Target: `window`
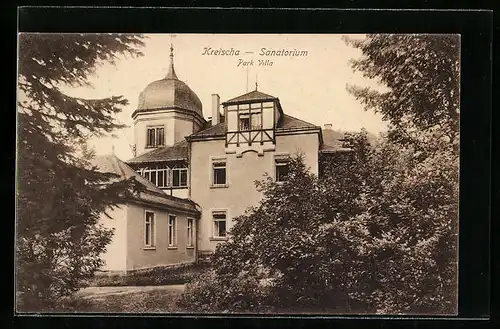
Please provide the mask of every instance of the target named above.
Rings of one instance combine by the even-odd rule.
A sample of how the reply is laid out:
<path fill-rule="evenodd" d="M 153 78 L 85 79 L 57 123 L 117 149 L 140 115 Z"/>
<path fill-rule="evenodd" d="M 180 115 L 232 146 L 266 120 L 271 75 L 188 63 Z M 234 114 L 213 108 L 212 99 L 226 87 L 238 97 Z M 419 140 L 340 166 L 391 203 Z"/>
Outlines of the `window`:
<path fill-rule="evenodd" d="M 226 212 L 222 211 L 215 211 L 217 212 L 213 212 L 212 217 L 213 215 L 213 237 L 216 238 L 222 238 L 226 237 L 227 232 L 226 231 Z"/>
<path fill-rule="evenodd" d="M 261 105 L 259 102 L 258 108 L 254 108 L 250 109 L 240 110 L 238 119 L 239 123 L 239 130 L 241 131 L 262 129 L 262 116 Z"/>
<path fill-rule="evenodd" d="M 150 181 L 159 187 L 166 187 L 170 184 L 168 184 L 168 179 L 169 175 L 168 174 L 169 168 L 165 166 L 152 166 L 150 167 L 146 167 L 139 170 L 140 171 L 142 176 Z"/>
<path fill-rule="evenodd" d="M 148 127 L 147 130 L 147 143 L 146 147 L 155 147 L 164 146 L 165 143 L 164 138 L 164 127 Z"/>
<path fill-rule="evenodd" d="M 214 186 L 221 185 L 226 185 L 226 162 L 224 161 L 218 161 L 213 163 L 213 184 Z"/>
<path fill-rule="evenodd" d="M 145 167 L 138 170 L 142 176 L 150 181 L 154 184 L 161 188 L 174 187 L 187 187 L 188 179 L 188 169 L 186 165 L 175 165 L 172 169 L 165 165 L 155 166 Z"/>
<path fill-rule="evenodd" d="M 250 118 L 248 113 L 240 113 L 239 118 L 239 130 L 242 131 L 249 130 L 250 128 Z"/>
<path fill-rule="evenodd" d="M 154 247 L 155 245 L 155 217 L 153 212 L 147 211 L 146 210 L 145 217 L 145 246 L 148 247 Z"/>
<path fill-rule="evenodd" d="M 262 129 L 262 114 L 260 110 L 254 111 L 256 110 L 252 110 L 251 119 L 251 129 L 256 130 Z"/>
<path fill-rule="evenodd" d="M 175 246 L 176 244 L 176 216 L 172 215 L 169 215 L 168 235 L 168 246 L 171 247 Z"/>
<path fill-rule="evenodd" d="M 276 159 L 275 162 L 275 176 L 276 182 L 283 182 L 288 174 L 289 168 L 288 160 L 284 159 Z"/>
<path fill-rule="evenodd" d="M 193 247 L 194 245 L 193 240 L 193 220 L 192 218 L 188 218 L 187 221 L 187 247 Z"/>
<path fill-rule="evenodd" d="M 172 170 L 172 186 L 175 187 L 183 187 L 187 186 L 187 167 L 185 166 L 175 166 Z"/>

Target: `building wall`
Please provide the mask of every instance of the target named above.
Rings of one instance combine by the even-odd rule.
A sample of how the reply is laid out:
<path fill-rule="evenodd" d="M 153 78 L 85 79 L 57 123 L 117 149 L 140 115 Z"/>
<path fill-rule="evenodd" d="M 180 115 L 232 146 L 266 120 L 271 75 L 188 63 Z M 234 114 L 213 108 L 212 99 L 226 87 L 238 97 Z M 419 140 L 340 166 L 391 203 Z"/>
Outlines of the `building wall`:
<path fill-rule="evenodd" d="M 225 154 L 225 140 L 197 141 L 192 143 L 190 171 L 191 179 L 191 199 L 200 205 L 203 210 L 199 224 L 199 237 L 198 244 L 201 251 L 215 250 L 217 244 L 224 241 L 212 239 L 213 233 L 212 210 L 227 210 L 227 230 L 231 229 L 233 223 L 232 218 L 239 216 L 249 207 L 257 205 L 263 195 L 256 190 L 254 182 L 263 179 L 266 172 L 273 178 L 275 173 L 274 160 L 275 155 L 287 154 L 292 155 L 298 152 L 303 153 L 306 163 L 315 174 L 318 169 L 318 158 L 319 138 L 317 133 L 313 134 L 302 134 L 282 136 L 276 136 L 276 151 L 268 151 L 260 155 L 252 151 L 243 153 L 240 158 L 235 154 Z M 212 160 L 214 158 L 226 158 L 227 187 L 212 187 Z"/>
<path fill-rule="evenodd" d="M 170 146 L 181 141 L 186 137 L 199 129 L 198 125 L 193 123 L 193 116 L 174 110 L 164 110 L 138 114 L 134 121 L 134 142 L 136 146 L 137 156 L 151 150 L 150 148 L 146 148 L 147 136 L 147 127 L 150 126 L 163 125 L 165 129 L 165 146 Z"/>
<path fill-rule="evenodd" d="M 107 212 L 111 218 L 109 218 L 104 214 L 101 215 L 100 222 L 103 226 L 109 229 L 114 229 L 114 233 L 110 243 L 106 248 L 106 252 L 101 256 L 105 264 L 102 269 L 105 271 L 113 271 L 124 272 L 126 269 L 127 234 L 127 205 L 120 205 L 120 206 Z"/>
<path fill-rule="evenodd" d="M 128 208 L 127 245 L 127 270 L 143 269 L 158 266 L 178 264 L 194 262 L 196 259 L 196 232 L 197 226 L 196 219 L 193 220 L 193 241 L 194 247 L 191 248 L 187 247 L 187 220 L 188 216 L 179 212 L 162 210 L 157 208 L 151 208 L 146 206 L 133 204 Z M 145 247 L 145 210 L 152 210 L 155 214 L 155 244 L 154 248 Z M 177 240 L 176 248 L 172 248 L 168 246 L 168 214 L 172 214 L 177 216 L 176 230 Z"/>
<path fill-rule="evenodd" d="M 189 188 L 187 187 L 185 188 L 160 188 L 168 195 L 169 195 L 180 198 L 184 198 L 185 199 L 189 197 Z"/>
<path fill-rule="evenodd" d="M 312 173 L 318 174 L 318 162 L 319 140 L 318 132 L 298 132 L 288 135 L 276 135 L 276 153 L 288 153 L 292 155 L 299 153 L 303 154 L 305 163 Z"/>

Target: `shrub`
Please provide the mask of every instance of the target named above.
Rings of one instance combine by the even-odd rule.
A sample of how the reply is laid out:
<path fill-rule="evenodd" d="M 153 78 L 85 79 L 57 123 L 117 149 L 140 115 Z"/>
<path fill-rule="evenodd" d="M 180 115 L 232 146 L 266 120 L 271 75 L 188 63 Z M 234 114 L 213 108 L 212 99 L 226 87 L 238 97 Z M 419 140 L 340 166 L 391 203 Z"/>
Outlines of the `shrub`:
<path fill-rule="evenodd" d="M 414 158 L 419 155 L 410 149 L 398 148 L 387 142 L 375 150 L 366 146 L 366 135 L 352 136 L 354 152 L 341 166 L 334 166 L 321 180 L 309 173 L 300 156 L 291 160 L 289 173 L 284 183 L 278 184 L 268 179 L 257 184 L 263 193 L 261 203 L 236 219 L 227 242 L 217 246 L 213 259 L 213 271 L 188 285 L 181 302 L 195 311 L 214 312 L 302 312 L 313 311 L 325 313 L 452 313 L 456 303 L 456 199 L 453 195 L 456 185 L 445 176 L 453 173 L 454 162 L 437 160 L 425 166 Z M 417 191 L 432 191 L 443 193 L 422 195 Z M 352 172 L 343 174 L 347 167 Z M 425 196 L 425 202 L 418 201 Z"/>
<path fill-rule="evenodd" d="M 265 286 L 259 282 L 257 278 L 249 273 L 240 273 L 235 277 L 229 280 L 225 280 L 212 269 L 197 278 L 188 284 L 185 291 L 181 296 L 178 302 L 179 306 L 188 311 L 199 313 L 211 312 L 222 313 L 230 312 L 239 313 L 261 313 L 266 311 L 268 292 Z"/>

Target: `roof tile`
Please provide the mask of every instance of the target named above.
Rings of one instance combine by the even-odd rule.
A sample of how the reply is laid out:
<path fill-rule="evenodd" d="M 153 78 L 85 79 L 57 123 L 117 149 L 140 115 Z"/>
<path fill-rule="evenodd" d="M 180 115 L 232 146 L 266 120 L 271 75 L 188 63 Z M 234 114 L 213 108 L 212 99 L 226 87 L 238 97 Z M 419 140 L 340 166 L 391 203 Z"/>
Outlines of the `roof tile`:
<path fill-rule="evenodd" d="M 140 175 L 124 162 L 113 155 L 97 156 L 91 163 L 98 168 L 98 170 L 104 173 L 113 173 L 120 177 L 113 181 L 119 180 L 117 181 L 133 178 L 147 189 L 143 192 L 140 192 L 136 199 L 145 202 L 158 204 L 173 208 L 181 209 L 193 212 L 198 212 L 196 205 L 192 200 L 179 198 L 165 194 L 164 192 L 151 182 Z"/>
<path fill-rule="evenodd" d="M 266 94 L 256 90 L 250 92 L 226 101 L 223 104 L 235 103 L 249 101 L 255 100 L 259 100 L 276 99 L 276 97 Z"/>
<path fill-rule="evenodd" d="M 153 150 L 131 159 L 126 162 L 130 164 L 143 163 L 153 162 L 168 161 L 182 160 L 187 159 L 188 155 L 188 145 L 187 141 L 183 140 L 171 146 L 164 147 Z"/>

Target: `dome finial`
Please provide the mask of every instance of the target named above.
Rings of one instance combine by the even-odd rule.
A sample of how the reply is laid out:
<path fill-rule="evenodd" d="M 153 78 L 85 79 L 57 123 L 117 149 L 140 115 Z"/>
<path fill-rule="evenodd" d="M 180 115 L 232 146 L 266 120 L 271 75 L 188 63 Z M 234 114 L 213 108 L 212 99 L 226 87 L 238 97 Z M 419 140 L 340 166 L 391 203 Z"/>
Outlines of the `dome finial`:
<path fill-rule="evenodd" d="M 174 47 L 173 49 L 173 45 L 171 42 L 170 53 L 170 64 L 169 71 L 166 77 L 166 79 L 178 79 L 175 72 L 173 58 L 174 57 L 173 53 Z"/>

